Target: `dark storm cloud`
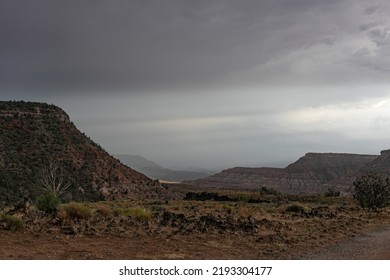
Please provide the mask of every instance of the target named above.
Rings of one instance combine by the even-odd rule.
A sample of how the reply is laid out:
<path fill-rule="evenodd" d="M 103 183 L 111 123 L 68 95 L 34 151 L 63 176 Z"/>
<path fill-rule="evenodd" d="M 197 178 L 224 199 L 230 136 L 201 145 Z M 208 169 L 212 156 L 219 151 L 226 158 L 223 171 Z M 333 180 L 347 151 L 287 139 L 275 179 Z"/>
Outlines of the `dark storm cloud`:
<path fill-rule="evenodd" d="M 387 145 L 390 132 L 388 113 L 390 109 L 389 87 L 390 43 L 390 4 L 384 0 L 154 0 L 0 0 L 0 99 L 22 99 L 54 103 L 67 111 L 78 127 L 112 153 L 135 153 L 176 166 L 195 165 L 211 166 L 230 165 L 280 160 L 293 160 L 308 151 L 376 152 Z"/>
<path fill-rule="evenodd" d="M 381 5 L 374 5 L 367 8 L 365 14 L 371 22 L 369 22 L 360 26 L 360 30 L 367 40 L 367 43 L 355 51 L 352 57 L 353 64 L 385 75 L 388 75 L 390 71 L 390 65 L 389 67 L 390 59 L 390 23 L 387 16 L 390 11 L 390 6 L 382 3 Z"/>
<path fill-rule="evenodd" d="M 371 15 L 378 11 L 379 8 L 380 10 L 380 5 L 374 5 L 367 7 L 365 10 L 365 14 L 367 15 Z"/>
<path fill-rule="evenodd" d="M 24 84 L 29 87 L 38 87 L 101 89 L 122 88 L 120 89 L 190 87 L 228 81 L 232 77 L 254 73 L 251 82 L 259 80 L 257 72 L 250 72 L 257 67 L 289 55 L 292 51 L 308 47 L 325 41 L 330 42 L 341 33 L 350 31 L 349 14 L 339 13 L 340 9 L 343 13 L 353 1 L 287 0 L 268 0 L 264 1 L 250 0 L 237 1 L 175 0 L 162 1 L 88 0 L 81 1 L 25 0 L 4 0 L 0 4 L 0 83 L 5 84 Z M 379 6 L 373 5 L 361 10 L 361 14 L 373 15 L 378 12 Z"/>

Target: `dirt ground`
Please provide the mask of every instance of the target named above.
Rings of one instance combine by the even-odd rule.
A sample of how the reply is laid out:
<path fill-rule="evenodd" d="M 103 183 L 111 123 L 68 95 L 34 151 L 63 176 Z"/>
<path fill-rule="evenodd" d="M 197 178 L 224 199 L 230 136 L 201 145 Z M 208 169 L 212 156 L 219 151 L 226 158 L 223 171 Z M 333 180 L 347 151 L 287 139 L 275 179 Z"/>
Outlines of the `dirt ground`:
<path fill-rule="evenodd" d="M 106 203 L 102 204 L 83 204 L 91 210 L 91 215 L 83 218 L 68 217 L 64 213 L 53 216 L 32 212 L 21 217 L 25 228 L 21 231 L 12 231 L 0 226 L 0 259 L 94 259 L 257 259 L 390 259 L 390 246 L 382 244 L 390 244 L 390 208 L 379 211 L 367 211 L 359 208 L 351 198 L 334 198 L 325 200 L 321 197 L 313 198 L 283 198 L 280 203 L 280 197 L 262 202 L 253 203 L 232 201 L 191 201 L 183 200 L 163 203 L 159 202 L 139 203 L 135 206 L 151 216 L 132 217 L 133 212 L 117 209 L 130 209 L 134 209 L 135 204 Z"/>
<path fill-rule="evenodd" d="M 105 236 L 101 237 L 79 236 L 54 236 L 47 234 L 36 236 L 37 235 L 19 233 L 15 234 L 2 232 L 0 236 L 0 241 L 2 244 L 0 251 L 0 257 L 3 259 L 256 259 L 263 254 L 252 247 L 253 243 L 248 240 L 236 240 L 224 237 L 222 242 L 220 236 L 190 236 L 177 236 L 170 238 L 158 236 L 141 236 L 137 235 L 126 237 Z"/>
<path fill-rule="evenodd" d="M 341 239 L 337 242 L 333 240 L 323 240 L 304 248 L 304 245 L 293 247 L 288 246 L 284 249 L 274 247 L 284 245 L 260 244 L 251 238 L 228 236 L 176 236 L 169 238 L 151 235 L 135 235 L 126 237 L 112 236 L 78 236 L 43 234 L 0 232 L 0 259 L 17 259 L 21 260 L 38 259 L 58 259 L 62 260 L 79 259 L 90 259 L 94 260 L 103 259 L 302 259 L 390 259 L 390 247 L 385 244 L 390 244 L 390 227 L 385 230 L 373 230 L 354 237 Z"/>

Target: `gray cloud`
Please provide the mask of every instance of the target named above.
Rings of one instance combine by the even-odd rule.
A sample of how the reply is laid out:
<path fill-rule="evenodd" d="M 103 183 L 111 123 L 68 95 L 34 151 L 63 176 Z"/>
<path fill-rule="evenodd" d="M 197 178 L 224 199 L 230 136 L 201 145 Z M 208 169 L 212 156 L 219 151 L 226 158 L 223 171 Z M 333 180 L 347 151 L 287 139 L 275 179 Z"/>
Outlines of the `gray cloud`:
<path fill-rule="evenodd" d="M 255 1 L 251 0 L 239 1 L 122 1 L 118 0 L 84 1 L 14 0 L 0 2 L 0 80 L 2 84 L 26 84 L 26 88 L 41 87 L 91 90 L 109 91 L 115 89 L 137 90 L 144 89 L 152 90 L 195 87 L 226 84 L 233 78 L 234 83 L 250 83 L 259 84 L 265 81 L 274 83 L 289 82 L 289 76 L 296 72 L 292 61 L 283 61 L 284 75 L 272 79 L 256 77 L 259 73 L 254 70 L 263 67 L 269 74 L 268 67 L 276 61 L 284 59 L 298 50 L 308 50 L 325 42 L 333 42 L 331 52 L 337 52 L 342 40 L 357 28 L 368 30 L 373 16 L 378 13 L 378 5 L 359 8 L 353 0 L 336 1 L 282 0 Z M 379 35 L 371 34 L 371 40 L 379 40 Z M 322 67 L 320 60 L 316 66 Z"/>
<path fill-rule="evenodd" d="M 376 13 L 380 8 L 380 5 L 371 5 L 373 6 L 368 6 L 365 10 L 365 14 L 368 15 L 372 15 Z"/>
<path fill-rule="evenodd" d="M 64 108 L 80 128 L 113 153 L 139 153 L 163 163 L 165 158 L 171 165 L 182 166 L 191 159 L 197 162 L 189 165 L 233 165 L 249 163 L 292 160 L 308 150 L 323 151 L 371 152 L 381 149 L 387 143 L 384 134 L 374 141 L 371 136 L 377 128 L 387 132 L 388 119 L 384 111 L 370 110 L 370 123 L 363 117 L 367 112 L 345 109 L 378 98 L 386 99 L 389 95 L 390 35 L 390 5 L 384 0 L 367 1 L 357 0 L 239 0 L 154 0 L 68 0 L 5 0 L 0 2 L 0 93 L 2 99 L 24 99 L 54 103 Z M 357 134 L 354 122 L 365 124 Z M 308 124 L 305 118 L 319 119 Z M 331 114 L 341 115 L 340 121 Z"/>

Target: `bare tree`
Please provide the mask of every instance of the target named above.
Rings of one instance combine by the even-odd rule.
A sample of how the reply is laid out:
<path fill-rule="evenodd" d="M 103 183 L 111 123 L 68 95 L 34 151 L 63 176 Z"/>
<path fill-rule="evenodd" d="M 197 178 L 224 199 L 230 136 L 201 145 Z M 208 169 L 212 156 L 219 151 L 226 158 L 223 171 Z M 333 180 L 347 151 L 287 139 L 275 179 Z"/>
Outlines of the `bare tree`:
<path fill-rule="evenodd" d="M 40 187 L 44 189 L 53 193 L 57 197 L 61 196 L 66 190 L 70 187 L 71 183 L 69 179 L 66 175 L 64 171 L 60 166 L 58 162 L 51 160 L 46 167 L 42 169 L 41 176 L 39 183 Z"/>

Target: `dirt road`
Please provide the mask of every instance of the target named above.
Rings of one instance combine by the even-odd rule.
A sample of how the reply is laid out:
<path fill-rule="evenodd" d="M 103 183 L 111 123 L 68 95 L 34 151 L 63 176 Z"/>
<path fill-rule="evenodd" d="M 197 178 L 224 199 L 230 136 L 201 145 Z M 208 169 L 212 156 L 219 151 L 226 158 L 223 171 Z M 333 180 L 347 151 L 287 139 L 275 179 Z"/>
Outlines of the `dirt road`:
<path fill-rule="evenodd" d="M 342 260 L 390 260 L 390 226 L 385 226 L 370 232 L 356 236 L 344 241 L 342 241 L 325 249 L 318 250 L 301 257 L 304 259 L 335 260 L 339 259 Z"/>

